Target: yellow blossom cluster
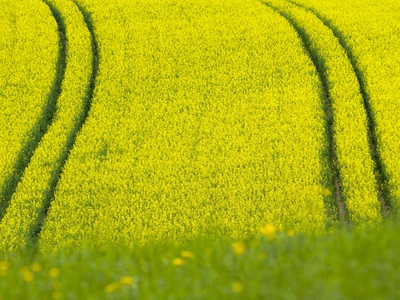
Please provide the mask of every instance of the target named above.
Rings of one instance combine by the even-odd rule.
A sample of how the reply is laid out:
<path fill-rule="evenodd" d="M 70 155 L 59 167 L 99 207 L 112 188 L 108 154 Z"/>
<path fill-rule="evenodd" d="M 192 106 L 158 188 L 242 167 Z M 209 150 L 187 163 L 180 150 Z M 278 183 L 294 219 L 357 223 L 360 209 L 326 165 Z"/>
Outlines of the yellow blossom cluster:
<path fill-rule="evenodd" d="M 113 293 L 122 288 L 128 286 L 132 286 L 135 284 L 135 280 L 134 277 L 130 276 L 122 276 L 118 281 L 108 284 L 104 289 L 106 293 Z"/>

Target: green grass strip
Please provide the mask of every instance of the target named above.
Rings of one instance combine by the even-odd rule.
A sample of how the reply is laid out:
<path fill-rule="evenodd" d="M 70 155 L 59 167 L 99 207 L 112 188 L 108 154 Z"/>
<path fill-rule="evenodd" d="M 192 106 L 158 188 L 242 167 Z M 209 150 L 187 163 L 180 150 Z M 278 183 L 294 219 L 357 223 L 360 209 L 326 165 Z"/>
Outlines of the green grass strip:
<path fill-rule="evenodd" d="M 169 244 L 153 245 L 127 250 L 116 245 L 101 250 L 95 249 L 76 249 L 70 254 L 63 253 L 17 257 L 9 262 L 0 258 L 0 298 L 9 300 L 26 298 L 35 299 L 249 299 L 398 299 L 400 292 L 398 267 L 400 263 L 398 252 L 400 245 L 400 225 L 389 225 L 382 229 L 370 229 L 366 231 L 352 232 L 339 231 L 322 237 L 291 236 L 291 233 L 280 233 L 261 238 L 257 237 L 240 241 L 232 241 L 224 238 L 189 241 L 185 242 L 178 246 Z"/>

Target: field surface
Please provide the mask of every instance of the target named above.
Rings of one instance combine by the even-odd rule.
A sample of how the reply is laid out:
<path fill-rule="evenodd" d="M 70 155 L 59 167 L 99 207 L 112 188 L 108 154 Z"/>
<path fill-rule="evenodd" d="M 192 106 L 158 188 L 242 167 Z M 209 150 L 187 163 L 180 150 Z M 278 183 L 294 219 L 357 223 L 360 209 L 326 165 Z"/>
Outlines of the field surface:
<path fill-rule="evenodd" d="M 399 17 L 400 4 L 393 0 L 382 1 L 377 4 L 371 0 L 332 1 L 296 0 L 231 0 L 101 1 L 77 0 L 1 0 L 0 89 L 2 138 L 0 169 L 0 248 L 3 253 L 15 253 L 33 245 L 45 253 L 71 249 L 89 242 L 96 247 L 115 241 L 131 248 L 157 242 L 177 242 L 202 236 L 241 239 L 258 234 L 266 224 L 278 230 L 320 235 L 341 227 L 379 226 L 385 219 L 397 214 L 400 198 L 400 178 L 398 158 L 400 154 L 400 98 L 398 92 L 400 81 L 400 64 L 396 52 L 400 48 Z"/>
<path fill-rule="evenodd" d="M 393 266 L 399 264 L 397 250 L 400 198 L 400 2 L 395 0 L 111 0 L 0 0 L 0 299 L 19 299 L 23 290 L 34 298 L 75 299 L 134 297 L 184 299 L 189 293 L 203 299 L 244 297 L 248 298 L 315 299 L 323 291 L 326 299 L 400 298 L 399 290 L 387 283 L 399 281 Z M 361 281 L 364 290 L 345 280 L 346 276 Z M 131 259 L 137 263 L 131 270 L 120 267 Z M 71 270 L 79 264 L 81 269 L 75 280 Z M 59 282 L 60 272 L 67 273 L 64 286 Z M 162 272 L 152 272 L 159 265 L 165 266 Z M 364 274 L 353 271 L 362 266 Z M 298 269 L 312 268 L 303 274 Z"/>

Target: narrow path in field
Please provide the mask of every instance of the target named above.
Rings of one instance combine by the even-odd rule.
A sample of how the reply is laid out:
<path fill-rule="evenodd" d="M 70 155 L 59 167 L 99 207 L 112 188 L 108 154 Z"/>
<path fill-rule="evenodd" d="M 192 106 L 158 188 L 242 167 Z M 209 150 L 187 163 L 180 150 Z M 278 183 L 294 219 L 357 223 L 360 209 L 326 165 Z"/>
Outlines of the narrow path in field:
<path fill-rule="evenodd" d="M 94 28 L 89 14 L 81 7 L 77 1 L 72 0 L 82 15 L 84 19 L 91 36 L 92 60 L 92 70 L 89 84 L 86 91 L 86 101 L 83 101 L 83 105 L 82 112 L 79 119 L 76 123 L 69 136 L 67 145 L 64 154 L 61 158 L 61 162 L 57 171 L 57 175 L 51 183 L 51 187 L 50 192 L 45 200 L 43 212 L 34 228 L 34 230 L 31 234 L 33 240 L 37 245 L 37 240 L 40 233 L 52 201 L 54 198 L 55 190 L 60 178 L 63 169 L 68 159 L 70 153 L 74 145 L 77 135 L 87 119 L 91 106 L 95 85 L 99 63 L 98 44 L 94 32 Z"/>
<path fill-rule="evenodd" d="M 381 211 L 383 216 L 388 216 L 391 211 L 391 207 L 389 191 L 387 185 L 386 175 L 380 154 L 378 150 L 377 141 L 377 137 L 375 129 L 376 128 L 376 124 L 371 105 L 370 97 L 366 90 L 366 85 L 364 77 L 361 71 L 357 66 L 358 66 L 356 58 L 351 49 L 346 42 L 343 33 L 336 28 L 330 21 L 320 15 L 319 13 L 312 9 L 299 4 L 291 0 L 286 0 L 301 8 L 308 11 L 314 15 L 324 23 L 324 25 L 330 29 L 338 40 L 340 44 L 345 51 L 355 73 L 363 100 L 364 107 L 367 117 L 368 125 L 367 123 L 369 145 L 370 151 L 374 164 L 375 177 L 377 182 L 377 187 L 381 204 Z"/>
<path fill-rule="evenodd" d="M 58 25 L 59 45 L 58 57 L 54 82 L 44 106 L 42 116 L 36 122 L 29 135 L 29 142 L 25 145 L 18 158 L 13 168 L 16 171 L 6 180 L 6 184 L 2 187 L 0 195 L 4 195 L 3 201 L 0 204 L 0 223 L 4 216 L 10 203 L 12 197 L 15 192 L 20 181 L 35 152 L 38 147 L 41 140 L 48 130 L 51 123 L 52 123 L 55 113 L 57 100 L 61 93 L 61 87 L 65 72 L 67 51 L 65 26 L 57 11 L 56 11 L 50 7 L 51 12 Z"/>
<path fill-rule="evenodd" d="M 297 25 L 295 21 L 282 11 L 268 3 L 262 2 L 265 5 L 273 10 L 288 21 L 297 32 L 298 35 L 302 42 L 303 48 L 310 58 L 317 72 L 321 85 L 322 92 L 324 99 L 324 105 L 326 117 L 327 136 L 329 141 L 330 168 L 329 172 L 333 171 L 333 184 L 335 195 L 334 194 L 339 219 L 342 224 L 347 227 L 348 223 L 348 216 L 346 207 L 342 197 L 341 184 L 341 180 L 338 167 L 338 161 L 336 149 L 335 135 L 333 125 L 333 119 L 332 102 L 330 98 L 327 79 L 323 75 L 325 66 L 321 65 L 321 60 L 318 53 L 310 45 L 309 38 L 304 32 L 304 30 Z M 327 206 L 331 205 L 327 202 Z"/>

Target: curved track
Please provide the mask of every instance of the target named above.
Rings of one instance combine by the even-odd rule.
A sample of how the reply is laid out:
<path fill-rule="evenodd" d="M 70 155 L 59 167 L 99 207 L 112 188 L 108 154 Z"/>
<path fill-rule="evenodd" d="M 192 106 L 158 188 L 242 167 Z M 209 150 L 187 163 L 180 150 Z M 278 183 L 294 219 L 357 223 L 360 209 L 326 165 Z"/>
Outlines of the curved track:
<path fill-rule="evenodd" d="M 326 104 L 326 115 L 329 130 L 328 134 L 331 152 L 331 164 L 335 177 L 334 184 L 336 192 L 336 199 L 339 215 L 342 222 L 357 225 L 364 223 L 373 223 L 380 222 L 379 207 L 378 203 L 382 196 L 380 189 L 380 183 L 377 176 L 376 149 L 372 147 L 370 119 L 368 112 L 365 107 L 365 98 L 354 65 L 349 58 L 348 52 L 330 27 L 329 27 L 314 13 L 290 1 L 270 0 L 264 1 L 267 6 L 275 10 L 291 24 L 302 40 L 306 51 L 313 62 L 321 80 L 323 97 Z"/>
<path fill-rule="evenodd" d="M 312 9 L 301 5 L 291 0 L 288 1 L 310 12 L 323 22 L 325 26 L 331 30 L 345 51 L 349 59 L 358 82 L 363 101 L 368 123 L 367 125 L 368 131 L 368 138 L 371 156 L 374 162 L 374 171 L 377 183 L 377 187 L 381 204 L 381 209 L 383 216 L 389 215 L 391 211 L 391 204 L 389 200 L 390 197 L 388 188 L 386 184 L 387 180 L 387 176 L 383 165 L 381 156 L 378 150 L 377 136 L 375 128 L 376 128 L 376 124 L 370 102 L 370 97 L 366 90 L 366 86 L 364 77 L 361 71 L 357 66 L 357 61 L 350 47 L 348 46 L 342 33 L 327 20 L 320 15 L 319 13 Z"/>
<path fill-rule="evenodd" d="M 87 117 L 89 111 L 94 88 L 98 65 L 97 44 L 91 26 L 86 15 L 70 0 L 42 0 L 48 5 L 59 25 L 60 31 L 60 50 L 62 54 L 59 59 L 64 63 L 63 71 L 56 76 L 63 79 L 57 87 L 59 92 L 53 102 L 54 110 L 43 134 L 25 169 L 19 182 L 10 196 L 9 206 L 0 225 L 0 248 L 8 252 L 13 252 L 23 249 L 32 244 L 36 245 L 38 237 L 45 219 L 63 168 L 67 160 L 76 138 Z"/>
<path fill-rule="evenodd" d="M 30 133 L 28 142 L 22 150 L 12 169 L 16 171 L 5 181 L 5 185 L 0 189 L 0 199 L 3 199 L 0 203 L 0 223 L 6 213 L 7 209 L 10 204 L 11 199 L 16 190 L 19 183 L 24 175 L 25 171 L 29 164 L 40 142 L 49 129 L 55 114 L 57 101 L 61 93 L 61 87 L 65 72 L 67 52 L 66 47 L 66 38 L 65 25 L 58 12 L 50 7 L 51 12 L 58 25 L 59 42 L 58 61 L 57 59 L 55 78 L 43 110 L 41 117 L 37 120 Z"/>

